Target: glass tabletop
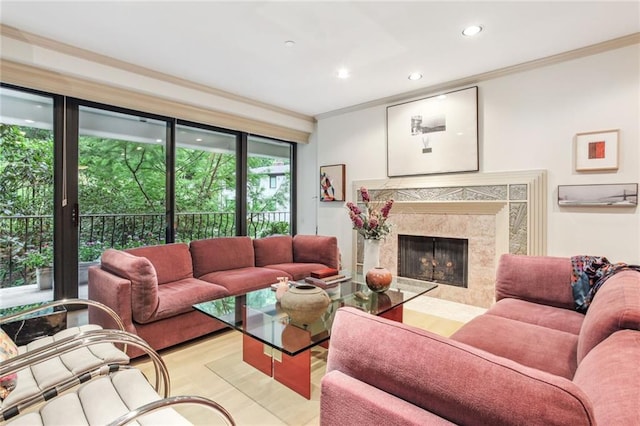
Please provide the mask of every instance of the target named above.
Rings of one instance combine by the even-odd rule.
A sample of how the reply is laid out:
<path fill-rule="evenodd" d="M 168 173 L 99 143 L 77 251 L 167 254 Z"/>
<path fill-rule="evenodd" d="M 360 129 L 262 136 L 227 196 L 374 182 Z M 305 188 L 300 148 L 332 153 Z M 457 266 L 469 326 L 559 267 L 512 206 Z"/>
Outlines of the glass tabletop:
<path fill-rule="evenodd" d="M 325 290 L 331 300 L 326 312 L 316 321 L 308 325 L 298 325 L 290 322 L 289 318 L 276 299 L 276 292 L 270 287 L 240 295 L 226 297 L 193 305 L 195 309 L 221 321 L 239 331 L 291 356 L 302 352 L 328 340 L 330 336 L 331 328 L 336 311 L 341 307 L 347 306 L 354 307 L 374 315 L 381 315 L 407 302 L 436 288 L 437 284 L 408 278 L 394 277 L 390 288 L 385 293 L 374 293 L 369 290 L 360 274 Z M 304 284 L 304 280 L 292 284 Z"/>

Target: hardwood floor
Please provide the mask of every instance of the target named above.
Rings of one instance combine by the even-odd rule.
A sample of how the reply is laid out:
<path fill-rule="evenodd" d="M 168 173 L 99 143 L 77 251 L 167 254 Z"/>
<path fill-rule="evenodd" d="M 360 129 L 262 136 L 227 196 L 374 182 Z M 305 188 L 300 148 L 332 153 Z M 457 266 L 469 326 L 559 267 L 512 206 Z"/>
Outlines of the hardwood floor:
<path fill-rule="evenodd" d="M 236 355 L 240 364 L 241 336 L 239 332 L 229 330 L 168 349 L 160 352 L 169 370 L 172 385 L 171 394 L 176 395 L 194 394 L 211 398 L 226 408 L 232 415 L 238 425 L 285 425 L 306 426 L 319 425 L 319 384 L 325 370 L 326 351 L 321 349 L 313 351 L 312 366 L 312 396 L 311 401 L 306 400 L 287 388 L 245 364 L 246 368 L 240 365 L 237 372 L 225 370 L 218 374 L 213 371 L 211 366 L 217 365 L 222 368 L 218 362 Z M 404 322 L 446 336 L 454 332 L 464 323 L 411 310 L 405 309 Z M 189 406 L 178 410 L 196 425 L 224 425 L 222 420 L 211 416 L 211 412 L 201 407 Z M 153 370 L 150 361 L 135 361 L 134 365 L 142 369 L 149 377 L 153 377 Z M 248 395 L 257 395 L 255 400 Z M 253 384 L 253 388 L 246 388 Z"/>

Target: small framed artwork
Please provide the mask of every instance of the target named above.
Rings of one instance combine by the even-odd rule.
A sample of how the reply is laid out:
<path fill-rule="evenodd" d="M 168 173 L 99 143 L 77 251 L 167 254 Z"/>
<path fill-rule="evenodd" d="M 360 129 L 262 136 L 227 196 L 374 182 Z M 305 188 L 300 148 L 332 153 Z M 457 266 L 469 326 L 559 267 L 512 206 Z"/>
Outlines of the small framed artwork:
<path fill-rule="evenodd" d="M 389 177 L 415 175 L 423 175 L 475 171 L 479 171 L 478 138 L 478 86 L 387 107 L 387 173 Z"/>
<path fill-rule="evenodd" d="M 638 200 L 638 183 L 627 183 L 623 184 L 608 184 L 574 185 L 558 185 L 558 202 L 559 206 L 596 206 L 619 207 L 633 207 L 637 206 Z"/>
<path fill-rule="evenodd" d="M 336 165 L 320 166 L 320 201 L 324 202 L 339 201 L 345 201 L 345 164 L 338 164 Z"/>
<path fill-rule="evenodd" d="M 618 138 L 619 130 L 608 130 L 604 131 L 600 131 L 581 133 L 576 134 L 575 145 L 575 171 L 593 171 L 614 170 L 618 170 Z"/>

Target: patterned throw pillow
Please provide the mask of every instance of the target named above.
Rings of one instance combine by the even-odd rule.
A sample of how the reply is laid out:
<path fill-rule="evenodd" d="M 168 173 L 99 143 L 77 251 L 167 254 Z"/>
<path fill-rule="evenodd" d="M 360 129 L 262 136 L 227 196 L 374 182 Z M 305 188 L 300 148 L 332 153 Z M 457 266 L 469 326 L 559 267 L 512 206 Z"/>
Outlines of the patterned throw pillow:
<path fill-rule="evenodd" d="M 2 362 L 18 355 L 18 349 L 16 345 L 8 335 L 0 328 L 0 362 Z M 17 382 L 17 373 L 14 373 L 0 378 L 0 400 L 4 400 L 16 386 Z"/>

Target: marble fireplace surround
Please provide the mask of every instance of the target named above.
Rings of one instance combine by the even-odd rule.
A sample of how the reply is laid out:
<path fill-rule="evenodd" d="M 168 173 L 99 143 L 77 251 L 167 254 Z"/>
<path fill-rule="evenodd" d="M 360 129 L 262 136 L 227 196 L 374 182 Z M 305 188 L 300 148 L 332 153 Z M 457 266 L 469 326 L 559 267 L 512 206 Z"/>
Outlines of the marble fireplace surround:
<path fill-rule="evenodd" d="M 546 171 L 542 170 L 427 176 L 355 181 L 352 186 L 352 200 L 358 199 L 358 189 L 363 186 L 369 189 L 373 200 L 383 201 L 392 197 L 395 201 L 389 220 L 392 225 L 392 233 L 381 243 L 380 264 L 395 273 L 398 269 L 398 234 L 460 238 L 467 238 L 469 243 L 468 288 L 463 288 L 442 284 L 430 296 L 481 307 L 490 307 L 494 300 L 495 269 L 499 258 L 503 253 L 538 255 L 546 255 L 546 204 L 547 196 Z M 362 265 L 362 238 L 354 233 L 353 271 Z"/>

